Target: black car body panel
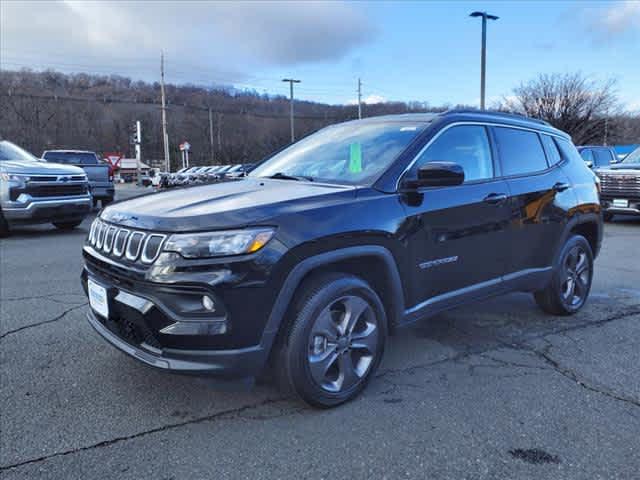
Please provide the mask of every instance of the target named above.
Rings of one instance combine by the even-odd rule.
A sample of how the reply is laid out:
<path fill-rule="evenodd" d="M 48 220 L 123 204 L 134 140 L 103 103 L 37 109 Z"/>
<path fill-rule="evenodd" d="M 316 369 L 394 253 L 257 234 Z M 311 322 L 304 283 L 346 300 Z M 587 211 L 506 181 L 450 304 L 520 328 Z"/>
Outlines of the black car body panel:
<path fill-rule="evenodd" d="M 149 364 L 172 370 L 230 376 L 254 376 L 263 368 L 282 329 L 297 288 L 314 272 L 330 270 L 346 271 L 365 278 L 381 294 L 391 329 L 470 301 L 515 290 L 533 291 L 546 286 L 561 243 L 574 231 L 585 235 L 597 255 L 602 237 L 602 221 L 595 175 L 587 168 L 567 135 L 543 123 L 509 115 L 469 112 L 454 112 L 441 115 L 403 115 L 368 119 L 361 122 L 409 122 L 423 125 L 423 130 L 376 180 L 366 185 L 345 185 L 251 177 L 217 184 L 196 186 L 140 197 L 106 207 L 98 219 L 114 237 L 119 230 L 137 230 L 144 236 L 219 231 L 260 227 L 275 228 L 273 239 L 255 253 L 198 259 L 185 259 L 178 253 L 163 251 L 150 265 L 117 257 L 91 235 L 84 248 L 85 266 L 82 278 L 86 290 L 89 277 L 107 289 L 113 319 L 91 314 L 91 323 L 111 343 Z M 405 180 L 414 175 L 414 158 L 444 131 L 459 125 L 481 125 L 487 132 L 494 174 L 485 180 L 444 187 L 405 188 Z M 544 169 L 525 175 L 501 175 L 510 160 L 496 142 L 492 129 L 505 126 L 550 137 L 558 152 L 540 149 Z M 217 308 L 203 334 L 181 335 L 160 332 L 170 325 L 195 321 L 196 304 L 203 295 L 211 296 Z M 197 311 L 198 320 L 207 320 L 207 314 Z"/>

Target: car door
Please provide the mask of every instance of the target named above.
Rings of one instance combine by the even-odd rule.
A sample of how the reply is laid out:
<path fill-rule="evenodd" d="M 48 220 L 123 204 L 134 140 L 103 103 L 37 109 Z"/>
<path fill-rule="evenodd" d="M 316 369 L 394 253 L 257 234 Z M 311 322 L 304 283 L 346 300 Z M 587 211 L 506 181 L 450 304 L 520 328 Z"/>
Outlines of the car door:
<path fill-rule="evenodd" d="M 410 311 L 416 311 L 431 304 L 435 307 L 460 301 L 462 296 L 482 296 L 485 288 L 493 288 L 500 283 L 504 269 L 508 247 L 505 231 L 509 223 L 508 188 L 505 181 L 496 178 L 496 165 L 487 127 L 477 124 L 445 126 L 420 153 L 405 178 L 416 178 L 418 168 L 428 162 L 447 161 L 461 165 L 465 172 L 465 182 L 460 186 L 422 188 L 405 196 L 407 215 L 407 243 L 411 264 L 408 270 L 412 272 L 411 289 L 414 305 Z"/>
<path fill-rule="evenodd" d="M 561 157 L 551 136 L 522 128 L 495 126 L 492 128 L 499 155 L 502 172 L 508 183 L 510 194 L 509 206 L 511 210 L 512 227 L 510 229 L 510 255 L 507 265 L 507 277 L 513 278 L 547 270 L 553 263 L 554 248 L 561 236 L 568 216 L 566 211 L 576 202 L 568 178 L 560 166 Z"/>

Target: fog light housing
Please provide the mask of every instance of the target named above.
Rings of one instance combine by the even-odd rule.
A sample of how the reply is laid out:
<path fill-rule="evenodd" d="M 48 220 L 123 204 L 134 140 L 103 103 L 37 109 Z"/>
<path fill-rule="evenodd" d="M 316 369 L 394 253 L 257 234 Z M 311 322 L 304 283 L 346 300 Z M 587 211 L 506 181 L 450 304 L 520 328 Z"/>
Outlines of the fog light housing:
<path fill-rule="evenodd" d="M 205 309 L 206 310 L 210 312 L 215 312 L 215 304 L 212 298 L 206 295 L 205 294 L 202 298 L 202 304 Z"/>

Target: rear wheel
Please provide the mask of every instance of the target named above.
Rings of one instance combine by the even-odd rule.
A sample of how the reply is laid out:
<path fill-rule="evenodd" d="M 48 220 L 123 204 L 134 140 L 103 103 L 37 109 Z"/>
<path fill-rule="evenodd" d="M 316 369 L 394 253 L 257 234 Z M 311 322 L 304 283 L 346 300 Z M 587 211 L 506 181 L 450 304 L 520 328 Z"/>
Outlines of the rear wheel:
<path fill-rule="evenodd" d="M 57 228 L 61 230 L 71 230 L 75 228 L 81 224 L 82 220 L 80 219 L 81 220 L 77 220 L 65 222 L 53 222 L 53 225 Z"/>
<path fill-rule="evenodd" d="M 590 245 L 586 239 L 579 235 L 573 235 L 565 244 L 555 265 L 551 282 L 545 289 L 534 293 L 535 300 L 543 310 L 554 315 L 570 315 L 576 313 L 585 303 L 588 297 L 593 277 L 593 255 Z"/>
<path fill-rule="evenodd" d="M 310 405 L 325 408 L 336 406 L 352 399 L 363 390 L 377 368 L 383 355 L 387 327 L 384 308 L 376 292 L 364 281 L 354 276 L 342 274 L 328 274 L 319 277 L 303 286 L 294 304 L 293 321 L 281 344 L 276 366 L 281 385 L 285 390 L 293 393 Z"/>

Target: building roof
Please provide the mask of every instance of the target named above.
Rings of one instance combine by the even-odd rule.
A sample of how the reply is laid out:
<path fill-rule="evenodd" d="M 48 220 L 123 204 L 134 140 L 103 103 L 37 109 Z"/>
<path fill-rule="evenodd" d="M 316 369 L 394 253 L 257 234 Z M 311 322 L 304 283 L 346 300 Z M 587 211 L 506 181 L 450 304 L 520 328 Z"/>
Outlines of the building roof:
<path fill-rule="evenodd" d="M 126 170 L 133 169 L 137 169 L 137 166 L 136 159 L 132 158 L 122 158 L 120 162 L 119 168 L 122 169 L 128 169 Z M 143 169 L 150 169 L 151 167 L 143 162 L 140 162 L 140 167 Z"/>

